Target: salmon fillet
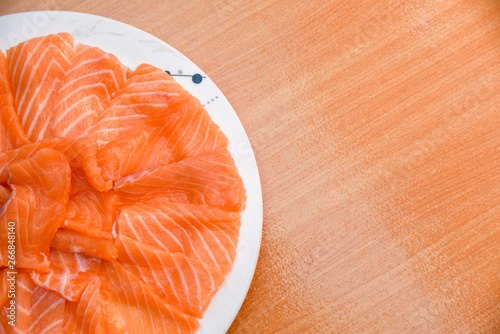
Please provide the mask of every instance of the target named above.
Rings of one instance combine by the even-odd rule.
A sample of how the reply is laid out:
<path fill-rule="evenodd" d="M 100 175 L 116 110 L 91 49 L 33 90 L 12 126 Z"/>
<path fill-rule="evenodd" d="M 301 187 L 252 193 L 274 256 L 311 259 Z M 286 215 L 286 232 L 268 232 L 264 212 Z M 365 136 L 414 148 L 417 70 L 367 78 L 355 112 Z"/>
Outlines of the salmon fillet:
<path fill-rule="evenodd" d="M 35 271 L 31 271 L 30 275 L 33 281 L 39 286 L 57 293 L 62 297 L 70 301 L 78 301 L 83 291 L 92 279 L 94 277 L 99 274 L 101 266 L 101 260 L 96 258 L 90 257 L 80 253 L 65 253 L 53 248 L 50 252 L 49 258 L 50 264 L 48 272 L 42 273 Z"/>
<path fill-rule="evenodd" d="M 10 188 L 4 186 L 0 186 L 0 205 L 2 205 L 6 203 L 8 197 L 11 193 L 11 192 Z"/>
<path fill-rule="evenodd" d="M 199 325 L 196 319 L 188 315 L 183 314 L 175 308 L 165 304 L 163 300 L 159 297 L 141 280 L 129 272 L 118 261 L 104 261 L 103 271 L 101 277 L 102 284 L 101 291 L 103 302 L 102 306 L 108 333 L 112 334 L 119 333 L 139 334 L 148 333 L 169 333 L 190 334 L 195 332 Z"/>
<path fill-rule="evenodd" d="M 83 171 L 77 169 L 73 169 L 71 191 L 70 198 L 67 207 L 66 218 L 62 226 L 67 229 L 83 233 L 89 236 L 94 237 L 108 239 L 112 239 L 112 226 L 116 219 L 116 213 L 119 203 L 119 196 L 112 190 L 105 192 L 98 191 L 91 185 Z"/>
<path fill-rule="evenodd" d="M 98 120 L 113 97 L 119 89 L 123 87 L 126 77 L 127 68 L 121 64 L 116 57 L 96 47 L 79 44 L 70 66 L 64 75 L 59 89 L 55 98 L 51 123 L 52 134 L 56 137 L 80 137 Z"/>
<path fill-rule="evenodd" d="M 17 45 L 7 51 L 10 81 L 14 98 L 15 109 L 28 138 L 32 141 L 38 141 L 51 137 L 50 124 L 55 98 L 63 77 L 70 66 L 74 54 L 73 37 L 67 33 L 60 33 L 32 39 Z"/>
<path fill-rule="evenodd" d="M 65 300 L 53 292 L 44 289 L 38 286 L 32 281 L 27 272 L 21 270 L 16 276 L 16 290 L 15 301 L 17 308 L 15 315 L 15 326 L 10 325 L 7 321 L 11 320 L 7 316 L 8 312 L 5 304 L 0 311 L 0 333 L 17 334 L 38 334 L 42 333 L 47 334 L 57 334 L 61 333 L 64 316 L 65 306 Z"/>
<path fill-rule="evenodd" d="M 97 154 L 98 163 L 102 170 L 102 175 L 105 180 L 117 180 L 125 176 L 159 166 L 163 166 L 173 162 L 173 156 L 167 140 L 162 134 L 160 129 L 154 129 L 146 128 L 139 132 L 135 131 L 131 133 L 124 131 L 114 140 L 100 148 Z"/>
<path fill-rule="evenodd" d="M 114 182 L 114 187 L 118 194 L 125 200 L 134 201 L 141 197 L 156 196 L 162 196 L 174 202 L 197 204 L 204 204 L 218 207 L 229 210 L 243 210 L 246 197 L 242 181 L 229 153 L 225 150 L 187 158 L 178 162 L 144 171 L 123 178 Z"/>
<path fill-rule="evenodd" d="M 148 200 L 139 202 L 121 209 L 117 222 L 117 229 L 118 235 L 122 235 L 171 253 L 181 253 L 208 265 L 218 268 L 225 274 L 231 269 L 236 252 L 240 222 L 240 216 L 239 212 L 223 210 L 205 205 L 196 205 L 172 202 L 163 197 L 155 197 Z"/>
<path fill-rule="evenodd" d="M 227 147 L 227 139 L 217 126 L 211 120 L 208 114 L 199 101 L 182 88 L 172 77 L 163 71 L 150 65 L 142 64 L 133 72 L 123 88 L 119 92 L 101 118 L 89 132 L 98 141 L 100 148 L 98 157 L 99 165 L 103 167 L 104 175 L 107 179 L 115 180 L 134 173 L 166 164 L 199 154 L 210 152 Z"/>
<path fill-rule="evenodd" d="M 0 51 L 0 152 L 10 150 L 21 146 L 30 142 L 29 141 L 21 125 L 14 108 L 14 104 L 8 74 L 8 62 L 3 52 Z"/>
<path fill-rule="evenodd" d="M 145 284 L 168 304 L 177 308 L 186 314 L 201 318 L 212 297 L 224 280 L 224 274 L 217 268 L 209 266 L 197 260 L 188 258 L 183 254 L 166 252 L 136 241 L 124 236 L 118 236 L 116 246 L 118 250 L 118 260 L 129 272 L 141 278 Z"/>
<path fill-rule="evenodd" d="M 31 158 L 9 164 L 9 185 L 13 189 L 0 214 L 0 266 L 8 266 L 8 232 L 11 225 L 15 225 L 16 258 L 17 268 L 26 268 L 45 272 L 50 268 L 48 259 L 51 241 L 57 230 L 63 221 L 69 196 L 71 171 L 65 156 L 54 150 L 45 148 L 35 153 Z M 16 224 L 8 224 L 12 221 Z"/>
<path fill-rule="evenodd" d="M 51 246 L 54 248 L 63 252 L 76 253 L 83 253 L 89 256 L 107 260 L 113 260 L 117 258 L 117 251 L 114 245 L 114 240 L 105 239 L 97 237 L 93 237 L 83 233 L 65 229 L 59 229 L 55 234 Z"/>
<path fill-rule="evenodd" d="M 14 150 L 0 153 L 0 182 L 7 182 L 8 178 L 8 166 L 14 162 L 30 157 L 38 151 L 44 148 L 50 148 L 64 154 L 67 158 L 72 169 L 80 169 L 84 171 L 90 183 L 96 189 L 100 191 L 106 191 L 112 188 L 112 182 L 104 180 L 101 173 L 101 169 L 98 165 L 96 156 L 97 152 L 97 147 L 95 141 L 87 138 L 79 139 L 50 139 L 28 144 Z"/>
<path fill-rule="evenodd" d="M 103 303 L 100 291 L 101 287 L 101 281 L 99 276 L 95 276 L 87 286 L 80 299 L 78 302 L 66 302 L 65 318 L 62 331 L 63 334 L 72 334 L 76 333 L 89 334 L 106 334 L 105 324 L 102 309 L 102 303 Z"/>
<path fill-rule="evenodd" d="M 0 309 L 5 304 L 8 298 L 9 283 L 7 280 L 8 276 L 8 270 L 9 269 L 5 268 L 4 269 L 0 269 Z"/>

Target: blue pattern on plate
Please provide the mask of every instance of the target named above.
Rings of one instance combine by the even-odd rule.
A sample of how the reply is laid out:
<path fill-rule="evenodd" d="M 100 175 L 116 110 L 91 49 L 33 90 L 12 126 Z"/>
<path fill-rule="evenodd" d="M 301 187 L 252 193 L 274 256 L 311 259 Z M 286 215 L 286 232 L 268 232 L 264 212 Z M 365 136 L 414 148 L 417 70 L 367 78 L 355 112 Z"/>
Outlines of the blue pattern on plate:
<path fill-rule="evenodd" d="M 165 72 L 172 76 L 178 76 L 187 77 L 191 77 L 194 84 L 200 84 L 205 77 L 197 73 L 192 75 L 188 75 L 182 74 L 182 70 L 180 70 L 179 69 L 178 74 L 172 74 L 170 71 L 166 70 Z"/>

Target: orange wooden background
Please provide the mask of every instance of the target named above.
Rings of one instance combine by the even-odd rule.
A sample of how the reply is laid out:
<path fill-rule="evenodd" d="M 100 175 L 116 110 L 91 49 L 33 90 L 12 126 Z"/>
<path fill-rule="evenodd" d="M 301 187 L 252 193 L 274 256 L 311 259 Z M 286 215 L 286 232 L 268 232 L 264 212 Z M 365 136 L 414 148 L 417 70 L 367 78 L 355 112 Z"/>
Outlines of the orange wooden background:
<path fill-rule="evenodd" d="M 323 1 L 245 0 L 184 1 L 0 0 L 0 14 L 49 9 L 80 11 L 114 18 L 154 34 L 187 55 L 213 79 L 232 103 L 247 131 L 256 153 L 262 179 L 265 216 L 261 256 L 250 292 L 229 333 L 500 333 L 500 2 L 496 0 Z"/>

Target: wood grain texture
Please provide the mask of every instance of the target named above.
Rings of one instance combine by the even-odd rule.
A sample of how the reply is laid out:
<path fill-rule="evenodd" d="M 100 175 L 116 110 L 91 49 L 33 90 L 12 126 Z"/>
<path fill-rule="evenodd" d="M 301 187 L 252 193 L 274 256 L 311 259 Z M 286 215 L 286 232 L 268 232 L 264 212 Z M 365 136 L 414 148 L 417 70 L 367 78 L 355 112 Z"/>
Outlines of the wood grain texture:
<path fill-rule="evenodd" d="M 120 20 L 156 35 L 188 56 L 214 80 L 237 111 L 254 147 L 262 179 L 265 216 L 261 256 L 251 290 L 229 333 L 500 333 L 500 2 L 495 0 L 401 1 L 261 1 L 225 0 L 189 2 L 181 1 L 1 0 L 1 14 L 32 10 L 56 9 L 87 12 Z"/>

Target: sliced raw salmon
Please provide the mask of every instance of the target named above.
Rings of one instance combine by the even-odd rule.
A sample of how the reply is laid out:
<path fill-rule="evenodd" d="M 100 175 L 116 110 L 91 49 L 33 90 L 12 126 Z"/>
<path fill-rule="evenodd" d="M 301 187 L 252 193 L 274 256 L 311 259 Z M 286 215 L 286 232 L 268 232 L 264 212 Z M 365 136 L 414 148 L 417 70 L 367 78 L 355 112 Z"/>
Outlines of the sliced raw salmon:
<path fill-rule="evenodd" d="M 70 195 L 74 195 L 80 192 L 87 191 L 89 191 L 95 189 L 90 183 L 88 179 L 88 178 L 83 170 L 79 168 L 73 168 L 72 170 L 71 181 L 71 188 Z"/>
<path fill-rule="evenodd" d="M 10 188 L 3 186 L 0 185 L 0 205 L 6 204 L 7 198 L 11 193 L 11 192 Z"/>
<path fill-rule="evenodd" d="M 167 125 L 164 130 L 168 135 L 169 140 L 174 158 L 177 161 L 190 157 L 227 148 L 228 141 L 226 137 L 215 123 L 211 119 L 207 112 L 203 107 L 199 100 L 194 97 L 186 91 L 183 91 L 169 107 L 169 113 L 173 116 L 170 116 Z"/>
<path fill-rule="evenodd" d="M 9 184 L 13 191 L 2 209 L 0 216 L 0 266 L 8 266 L 8 232 L 15 230 L 16 256 L 17 267 L 37 270 L 45 273 L 49 268 L 48 256 L 52 239 L 57 230 L 64 220 L 66 206 L 69 197 L 71 172 L 66 157 L 61 153 L 51 149 L 45 148 L 35 153 L 31 158 L 11 163 L 8 168 L 9 172 Z"/>
<path fill-rule="evenodd" d="M 29 276 L 29 274 L 21 270 L 16 276 L 16 290 L 15 297 L 16 309 L 14 314 L 15 322 L 15 326 L 10 325 L 8 316 L 7 304 L 2 307 L 0 318 L 0 333 L 33 334 L 57 334 L 61 333 L 64 316 L 65 306 L 65 299 L 52 292 L 40 287 L 33 283 Z"/>
<path fill-rule="evenodd" d="M 37 141 L 51 137 L 50 124 L 55 98 L 63 76 L 69 68 L 74 54 L 73 37 L 66 33 L 61 33 L 35 38 L 19 44 L 7 51 L 10 80 L 16 110 L 22 125 L 30 141 Z"/>
<path fill-rule="evenodd" d="M 181 253 L 189 257 L 218 268 L 225 274 L 231 269 L 236 252 L 240 222 L 240 212 L 222 210 L 204 205 L 196 205 L 172 202 L 162 197 L 157 197 L 125 207 L 121 211 L 117 220 L 117 234 L 132 238 L 138 241 L 172 253 Z"/>
<path fill-rule="evenodd" d="M 22 270 L 20 270 L 15 277 L 15 298 L 8 300 L 1 309 L 0 314 L 0 333 L 29 333 L 30 325 L 31 321 L 30 317 L 32 305 L 33 294 L 36 286 L 30 278 L 28 273 Z M 14 305 L 15 309 L 12 309 L 12 302 Z"/>
<path fill-rule="evenodd" d="M 99 276 L 95 276 L 87 286 L 80 299 L 78 302 L 66 302 L 65 319 L 62 332 L 64 334 L 72 334 L 76 333 L 83 334 L 106 334 L 105 324 L 102 312 L 102 299 L 100 291 L 101 283 Z"/>
<path fill-rule="evenodd" d="M 59 229 L 55 235 L 50 246 L 63 252 L 79 253 L 83 253 L 89 256 L 107 260 L 113 260 L 117 258 L 117 251 L 114 245 L 114 240 L 105 239 L 91 236 L 80 232 L 64 229 Z"/>
<path fill-rule="evenodd" d="M 135 132 L 133 133 L 123 132 L 116 139 L 102 147 L 97 154 L 98 163 L 102 170 L 103 178 L 107 180 L 117 180 L 125 176 L 133 174 L 137 172 L 164 165 L 173 162 L 173 156 L 167 140 L 162 134 L 160 129 L 153 130 L 148 128 L 139 133 Z"/>
<path fill-rule="evenodd" d="M 67 158 L 70 164 L 73 169 L 80 169 L 84 171 L 87 176 L 90 183 L 96 189 L 102 191 L 106 191 L 112 188 L 112 182 L 104 180 L 101 173 L 101 169 L 97 164 L 97 147 L 95 141 L 85 138 L 78 139 L 51 139 L 25 145 L 17 149 L 11 151 L 0 153 L 0 183 L 8 181 L 8 172 L 7 167 L 14 162 L 31 157 L 36 152 L 44 148 L 50 148 L 63 153 Z"/>
<path fill-rule="evenodd" d="M 224 280 L 224 274 L 218 269 L 186 256 L 180 253 L 170 253 L 136 241 L 124 236 L 118 236 L 116 246 L 118 250 L 118 260 L 124 265 L 125 269 L 139 277 L 148 287 L 169 304 L 190 315 L 201 318 L 212 297 Z"/>
<path fill-rule="evenodd" d="M 169 115 L 167 109 L 171 100 L 180 94 L 183 89 L 174 79 L 163 71 L 149 65 L 140 65 L 131 75 L 123 88 L 117 94 L 97 123 L 92 127 L 88 133 L 96 138 L 101 146 L 110 142 L 117 138 L 123 133 L 139 133 L 146 128 L 164 127 L 167 119 Z"/>
<path fill-rule="evenodd" d="M 10 150 L 21 146 L 30 142 L 29 141 L 21 125 L 14 108 L 14 104 L 8 76 L 8 63 L 4 54 L 0 50 L 0 152 Z"/>
<path fill-rule="evenodd" d="M 61 296 L 70 301 L 78 301 L 84 290 L 94 276 L 99 274 L 102 260 L 79 253 L 68 253 L 62 252 L 56 249 L 51 249 L 49 258 L 50 264 L 49 271 L 45 273 L 40 273 L 33 270 L 30 275 L 33 281 L 39 286 L 57 293 Z"/>
<path fill-rule="evenodd" d="M 199 100 L 186 91 L 169 75 L 160 69 L 147 64 L 142 64 L 132 73 L 131 80 L 134 84 L 135 89 L 139 88 L 140 91 L 157 91 L 162 89 L 166 92 L 170 94 L 167 109 L 162 116 L 167 116 L 166 122 L 161 124 L 154 124 L 154 126 L 162 128 L 172 148 L 174 157 L 176 161 L 192 156 L 200 154 L 214 151 L 220 148 L 226 148 L 228 143 L 227 138 L 218 127 L 210 118 L 207 111 L 203 107 Z M 145 113 L 152 116 L 157 110 L 149 110 Z"/>
<path fill-rule="evenodd" d="M 103 271 L 101 277 L 102 285 L 101 292 L 103 300 L 103 311 L 105 318 L 108 333 L 112 334 L 119 333 L 137 334 L 152 333 L 170 333 L 187 334 L 194 333 L 199 326 L 196 318 L 183 314 L 175 308 L 165 304 L 163 300 L 159 297 L 144 283 L 138 278 L 126 270 L 121 264 L 116 261 L 104 261 Z"/>
<path fill-rule="evenodd" d="M 119 92 L 106 111 L 89 133 L 97 139 L 101 146 L 98 159 L 105 172 L 105 177 L 114 180 L 147 169 L 165 165 L 173 161 L 177 161 L 187 157 L 213 151 L 227 146 L 227 139 L 216 125 L 211 120 L 208 114 L 199 101 L 182 88 L 172 77 L 163 71 L 150 65 L 143 64 L 136 69 L 127 81 L 124 88 Z"/>
<path fill-rule="evenodd" d="M 6 268 L 2 268 L 4 269 L 0 269 L 0 308 L 5 304 L 8 298 L 9 285 L 9 281 L 7 279 L 12 275 L 8 275 L 8 271 L 10 271 Z"/>
<path fill-rule="evenodd" d="M 123 178 L 115 182 L 115 188 L 120 196 L 125 200 L 132 201 L 140 197 L 163 196 L 174 202 L 198 204 L 205 204 L 229 210 L 242 210 L 246 199 L 244 186 L 233 161 L 228 151 L 220 151 L 192 157 L 178 162 L 137 173 Z"/>
<path fill-rule="evenodd" d="M 9 96 L 5 95 L 0 95 L 0 152 L 11 150 L 22 146 L 30 142 L 24 133 L 14 109 L 10 104 L 9 100 Z"/>
<path fill-rule="evenodd" d="M 100 192 L 90 185 L 86 176 L 82 171 L 74 168 L 72 176 L 72 185 L 70 198 L 67 207 L 66 218 L 63 224 L 64 228 L 80 232 L 95 237 L 107 239 L 112 239 L 112 228 L 113 224 L 116 219 L 116 212 L 119 202 L 118 195 L 112 190 L 105 192 Z"/>
<path fill-rule="evenodd" d="M 8 50 L 7 57 L 0 53 L 0 333 L 81 334 L 194 333 L 203 314 L 234 262 L 240 224 L 240 211 L 245 207 L 245 190 L 237 169 L 227 149 L 228 140 L 197 99 L 187 92 L 165 71 L 145 63 L 131 72 L 114 56 L 94 47 L 79 45 L 74 49 L 72 35 L 60 33 L 30 40 Z M 17 281 L 15 302 L 18 306 L 16 328 L 8 325 L 7 273 L 9 241 L 16 236 Z"/>
<path fill-rule="evenodd" d="M 9 79 L 10 81 L 9 74 L 9 66 L 8 61 L 4 53 L 0 49 L 0 95 L 2 95 L 6 94 L 11 96 L 12 102 L 13 100 L 11 94 L 11 89 Z"/>
<path fill-rule="evenodd" d="M 32 298 L 32 306 L 30 312 L 30 329 L 26 333 L 44 333 L 59 334 L 61 331 L 64 317 L 65 299 L 62 298 L 55 293 L 37 286 L 34 290 Z"/>
<path fill-rule="evenodd" d="M 127 68 L 121 64 L 116 57 L 98 48 L 79 44 L 70 67 L 63 77 L 62 82 L 54 102 L 54 111 L 51 122 L 52 132 L 55 137 L 80 137 L 97 121 L 117 91 L 122 88 L 126 79 Z"/>

